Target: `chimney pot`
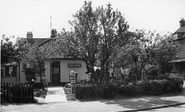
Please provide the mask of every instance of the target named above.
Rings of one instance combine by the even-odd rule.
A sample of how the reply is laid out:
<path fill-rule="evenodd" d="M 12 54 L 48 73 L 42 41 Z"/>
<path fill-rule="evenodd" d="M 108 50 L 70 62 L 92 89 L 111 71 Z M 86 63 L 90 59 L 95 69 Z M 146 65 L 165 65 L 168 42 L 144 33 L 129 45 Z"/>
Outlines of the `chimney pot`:
<path fill-rule="evenodd" d="M 32 32 L 27 32 L 27 39 L 32 39 L 33 37 L 33 36 Z"/>
<path fill-rule="evenodd" d="M 51 38 L 53 38 L 57 37 L 57 33 L 56 29 L 52 29 L 51 34 Z"/>
<path fill-rule="evenodd" d="M 181 18 L 180 22 L 179 20 L 180 26 L 180 27 L 184 27 L 185 26 L 185 22 L 184 18 Z"/>

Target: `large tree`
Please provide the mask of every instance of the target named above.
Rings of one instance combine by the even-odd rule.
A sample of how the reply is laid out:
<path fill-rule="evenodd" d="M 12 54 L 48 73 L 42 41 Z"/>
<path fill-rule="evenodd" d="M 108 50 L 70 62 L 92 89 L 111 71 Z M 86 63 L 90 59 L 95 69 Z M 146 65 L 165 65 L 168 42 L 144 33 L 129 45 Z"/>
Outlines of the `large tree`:
<path fill-rule="evenodd" d="M 76 39 L 78 42 L 78 46 L 82 56 L 86 64 L 87 72 L 85 73 L 92 73 L 92 74 L 91 81 L 93 77 L 94 78 L 95 78 L 94 67 L 97 60 L 96 53 L 97 55 L 98 49 L 98 45 L 99 38 L 101 33 L 100 33 L 98 24 L 99 18 L 99 12 L 96 10 L 94 11 L 91 5 L 92 5 L 91 2 L 85 2 L 82 8 L 75 14 L 74 15 L 74 21 L 70 21 L 70 24 L 73 26 L 76 38 Z"/>
<path fill-rule="evenodd" d="M 114 11 L 110 3 L 104 8 L 103 6 L 99 7 L 94 10 L 93 10 L 91 2 L 85 2 L 83 6 L 74 16 L 74 20 L 69 23 L 73 26 L 76 40 L 78 41 L 78 47 L 82 56 L 84 57 L 84 60 L 87 66 L 87 71 L 92 73 L 92 78 L 95 78 L 94 67 L 98 62 L 100 65 L 101 69 L 100 82 L 103 79 L 107 78 L 108 74 L 108 70 L 111 63 L 113 56 L 111 55 L 115 55 L 116 52 L 114 52 L 120 45 L 124 45 L 128 39 L 128 35 L 126 35 L 127 33 L 128 27 L 127 23 L 122 15 L 120 11 Z"/>

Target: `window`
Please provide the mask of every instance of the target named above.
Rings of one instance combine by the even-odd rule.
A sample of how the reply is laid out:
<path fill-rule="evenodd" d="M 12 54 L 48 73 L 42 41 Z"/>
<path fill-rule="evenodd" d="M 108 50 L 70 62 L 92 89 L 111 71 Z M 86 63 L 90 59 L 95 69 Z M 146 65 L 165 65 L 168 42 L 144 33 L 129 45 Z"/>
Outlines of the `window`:
<path fill-rule="evenodd" d="M 13 68 L 12 76 L 15 77 L 16 77 L 17 73 L 17 67 L 15 65 Z"/>
<path fill-rule="evenodd" d="M 5 77 L 16 77 L 17 71 L 17 67 L 15 66 L 8 66 L 6 67 L 5 68 Z"/>
<path fill-rule="evenodd" d="M 5 67 L 5 77 L 9 77 L 10 76 L 9 71 L 9 67 Z"/>

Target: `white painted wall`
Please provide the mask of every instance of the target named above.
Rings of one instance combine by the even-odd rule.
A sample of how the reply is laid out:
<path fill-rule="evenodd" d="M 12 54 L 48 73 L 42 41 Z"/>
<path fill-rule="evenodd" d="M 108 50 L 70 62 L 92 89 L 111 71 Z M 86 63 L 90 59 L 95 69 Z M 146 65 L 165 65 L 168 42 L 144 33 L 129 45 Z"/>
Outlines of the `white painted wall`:
<path fill-rule="evenodd" d="M 86 70 L 86 65 L 84 61 L 80 60 L 60 60 L 60 82 L 69 82 L 69 74 L 71 71 L 72 70 L 78 73 L 77 80 L 78 82 L 81 79 L 87 79 L 87 75 L 84 73 L 88 70 Z M 45 76 L 41 77 L 44 79 L 47 79 L 48 81 L 49 83 L 51 78 L 50 72 L 51 74 L 50 69 L 51 69 L 50 66 L 50 61 L 45 61 L 45 68 L 46 68 L 45 72 Z M 23 70 L 22 71 L 23 65 L 21 62 L 20 69 L 20 82 L 29 82 L 26 80 L 26 76 Z M 68 65 L 70 63 L 81 63 L 82 66 L 79 68 L 69 68 Z M 40 82 L 40 79 L 39 75 L 36 75 L 36 79 L 35 82 Z"/>
<path fill-rule="evenodd" d="M 24 71 L 23 70 L 23 64 L 24 63 L 20 62 L 20 82 L 22 83 L 29 82 L 26 80 L 26 76 Z"/>
<path fill-rule="evenodd" d="M 87 76 L 85 72 L 88 71 L 86 69 L 86 65 L 84 61 L 80 60 L 74 60 L 76 61 L 72 60 L 61 60 L 60 63 L 61 67 L 60 65 L 60 74 L 61 72 L 60 81 L 63 82 L 69 82 L 69 74 L 71 71 L 72 69 L 73 71 L 78 73 L 77 77 L 77 81 L 81 80 L 79 79 L 85 79 L 83 78 L 87 79 Z M 81 63 L 82 66 L 79 68 L 69 68 L 68 65 L 70 63 Z"/>
<path fill-rule="evenodd" d="M 49 80 L 47 81 L 50 82 L 50 61 L 45 61 L 45 69 L 46 67 L 45 74 L 45 79 Z"/>

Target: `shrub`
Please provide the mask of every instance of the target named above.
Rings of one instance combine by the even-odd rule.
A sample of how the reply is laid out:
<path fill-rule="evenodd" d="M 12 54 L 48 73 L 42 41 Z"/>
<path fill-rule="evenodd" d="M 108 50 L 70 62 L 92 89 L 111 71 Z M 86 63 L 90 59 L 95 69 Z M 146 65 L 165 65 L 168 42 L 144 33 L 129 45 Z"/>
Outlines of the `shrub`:
<path fill-rule="evenodd" d="M 169 84 L 168 82 L 171 92 L 181 92 L 182 90 L 183 82 L 183 78 L 182 77 L 174 76 L 176 75 L 171 75 L 166 79 L 169 80 Z"/>
<path fill-rule="evenodd" d="M 102 98 L 113 98 L 116 94 L 117 93 L 116 86 L 112 84 L 98 84 L 100 85 L 96 84 L 75 84 L 77 85 L 73 85 L 73 88 L 75 92 L 74 93 L 76 98 L 79 99 L 87 99 Z"/>
<path fill-rule="evenodd" d="M 115 83 L 99 84 L 76 84 L 72 87 L 75 92 L 74 93 L 76 98 L 79 99 L 88 99 L 107 98 L 112 98 L 116 96 L 117 95 L 133 96 L 138 95 L 160 95 L 168 93 L 173 93 L 180 92 L 182 91 L 183 79 L 178 77 L 168 77 L 167 79 L 153 80 L 149 80 L 141 81 L 136 84 L 130 83 L 126 85 L 124 83 L 120 82 Z"/>

